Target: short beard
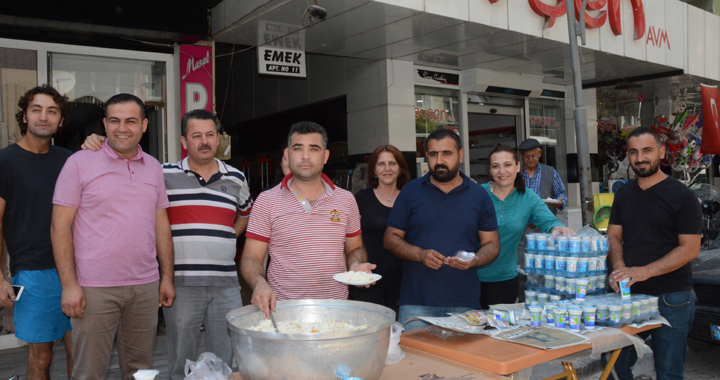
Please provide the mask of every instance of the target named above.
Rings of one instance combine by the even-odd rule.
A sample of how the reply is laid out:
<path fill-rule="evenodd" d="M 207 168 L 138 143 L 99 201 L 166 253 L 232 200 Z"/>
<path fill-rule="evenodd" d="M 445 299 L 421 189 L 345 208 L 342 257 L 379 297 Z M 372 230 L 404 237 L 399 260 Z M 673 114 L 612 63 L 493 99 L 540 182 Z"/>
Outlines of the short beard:
<path fill-rule="evenodd" d="M 444 165 L 440 164 L 437 165 L 433 168 L 428 170 L 433 179 L 439 182 L 445 183 L 455 179 L 459 172 L 459 166 L 460 168 L 459 162 L 456 166 L 451 169 Z M 441 173 L 436 170 L 439 168 L 444 168 L 447 170 Z"/>
<path fill-rule="evenodd" d="M 649 168 L 645 169 L 639 169 L 634 165 L 630 164 L 632 169 L 638 177 L 642 178 L 649 177 L 653 175 L 658 172 L 660 163 L 659 161 L 655 162 L 650 162 Z"/>

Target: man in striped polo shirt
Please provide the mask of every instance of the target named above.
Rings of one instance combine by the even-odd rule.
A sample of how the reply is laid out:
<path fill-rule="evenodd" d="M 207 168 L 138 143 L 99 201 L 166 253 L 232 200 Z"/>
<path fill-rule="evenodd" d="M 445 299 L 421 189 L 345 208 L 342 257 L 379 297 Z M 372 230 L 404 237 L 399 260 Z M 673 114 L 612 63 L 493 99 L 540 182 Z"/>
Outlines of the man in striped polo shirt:
<path fill-rule="evenodd" d="M 240 171 L 215 158 L 215 154 L 219 145 L 219 121 L 215 115 L 205 110 L 195 110 L 184 114 L 181 123 L 181 142 L 188 152 L 188 157 L 177 163 L 162 165 L 169 202 L 168 215 L 171 226 L 175 256 L 174 264 L 176 299 L 172 308 L 163 308 L 167 329 L 169 377 L 173 379 L 184 379 L 185 359 L 197 360 L 197 344 L 203 322 L 206 333 L 205 344 L 208 352 L 212 352 L 230 366 L 233 358 L 233 346 L 224 316 L 230 311 L 242 306 L 238 277 L 234 261 L 236 250 L 236 238 L 246 229 L 252 203 L 250 192 L 246 179 Z M 93 148 L 102 138 L 94 135 L 86 140 L 84 147 Z"/>
<path fill-rule="evenodd" d="M 246 234 L 247 238 L 241 262 L 241 270 L 244 278 L 253 289 L 252 303 L 256 305 L 269 317 L 269 310 L 274 311 L 276 300 L 305 299 L 348 299 L 348 286 L 333 280 L 333 275 L 348 270 L 370 272 L 376 266 L 366 262 L 367 255 L 362 244 L 359 212 L 353 195 L 348 191 L 335 187 L 322 170 L 329 157 L 327 133 L 322 126 L 311 122 L 301 122 L 293 125 L 288 135 L 288 147 L 285 151 L 291 171 L 279 185 L 259 195 L 253 207 Z M 263 260 L 267 251 L 271 258 L 266 281 Z"/>

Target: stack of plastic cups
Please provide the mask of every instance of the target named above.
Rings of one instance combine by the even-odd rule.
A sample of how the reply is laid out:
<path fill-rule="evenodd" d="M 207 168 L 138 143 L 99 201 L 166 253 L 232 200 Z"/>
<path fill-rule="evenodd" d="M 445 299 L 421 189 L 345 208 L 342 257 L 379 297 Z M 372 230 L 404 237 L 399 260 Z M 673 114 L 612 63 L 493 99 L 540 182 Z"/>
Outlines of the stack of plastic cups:
<path fill-rule="evenodd" d="M 547 249 L 548 240 L 548 236 L 544 234 L 537 234 L 535 235 L 536 239 L 536 249 L 539 251 L 546 251 Z"/>
<path fill-rule="evenodd" d="M 582 237 L 581 240 L 581 252 L 583 252 L 587 253 L 591 252 L 591 242 L 592 238 L 590 237 Z"/>
<path fill-rule="evenodd" d="M 651 316 L 650 311 L 650 298 L 646 296 L 641 299 L 642 304 L 641 307 L 641 311 L 642 321 L 647 321 L 649 320 Z"/>
<path fill-rule="evenodd" d="M 596 293 L 595 292 L 596 280 L 595 276 L 588 276 L 586 279 L 588 280 L 587 293 L 588 295 Z"/>
<path fill-rule="evenodd" d="M 559 236 L 557 239 L 557 243 L 556 247 L 557 251 L 561 253 L 562 256 L 566 256 L 569 251 L 569 240 L 567 236 Z"/>
<path fill-rule="evenodd" d="M 628 324 L 632 323 L 633 319 L 632 310 L 632 301 L 622 301 L 621 306 L 622 304 L 622 324 Z"/>
<path fill-rule="evenodd" d="M 597 257 L 597 263 L 596 270 L 600 272 L 605 272 L 607 268 L 606 263 L 607 258 L 607 254 L 605 253 L 598 256 Z"/>
<path fill-rule="evenodd" d="M 577 236 L 573 236 L 569 238 L 569 250 L 568 250 L 570 254 L 575 254 L 574 258 L 575 257 L 579 257 L 579 253 L 581 252 L 581 238 Z"/>
<path fill-rule="evenodd" d="M 566 278 L 557 276 L 555 278 L 555 289 L 557 293 L 558 294 L 562 294 L 565 292 L 566 286 Z"/>
<path fill-rule="evenodd" d="M 589 258 L 585 257 L 581 257 L 578 261 L 578 262 L 577 266 L 578 278 L 584 278 L 588 276 L 589 274 L 588 270 L 589 262 Z"/>
<path fill-rule="evenodd" d="M 530 233 L 526 235 L 526 250 L 530 251 L 531 250 L 537 250 L 537 241 L 534 233 Z"/>
<path fill-rule="evenodd" d="M 653 318 L 657 318 L 659 315 L 659 310 L 658 303 L 659 297 L 653 296 L 652 295 L 649 299 L 649 307 L 650 317 Z"/>
<path fill-rule="evenodd" d="M 608 305 L 604 302 L 596 302 L 597 309 L 596 320 L 597 324 L 604 326 L 609 318 Z"/>
<path fill-rule="evenodd" d="M 562 252 L 557 252 L 561 255 L 557 256 L 556 257 L 556 276 L 566 277 L 565 275 L 567 268 L 567 259 L 569 259 L 565 256 L 562 256 Z"/>
<path fill-rule="evenodd" d="M 562 296 L 558 295 L 550 295 L 550 302 L 553 304 L 557 304 L 562 300 Z"/>
<path fill-rule="evenodd" d="M 588 267 L 587 269 L 589 273 L 593 274 L 597 272 L 597 260 L 598 262 L 597 256 L 591 256 L 588 260 Z"/>
<path fill-rule="evenodd" d="M 601 251 L 609 251 L 609 242 L 608 237 L 609 236 L 605 235 L 603 236 L 602 236 L 600 241 L 601 243 Z"/>
<path fill-rule="evenodd" d="M 634 323 L 638 323 L 642 322 L 642 315 L 641 311 L 642 305 L 642 301 L 637 299 L 631 301 L 632 303 L 632 322 Z"/>
<path fill-rule="evenodd" d="M 534 273 L 535 259 L 535 255 L 530 253 L 529 252 L 525 254 L 525 269 L 527 273 Z"/>
<path fill-rule="evenodd" d="M 604 293 L 606 289 L 606 284 L 605 286 L 606 280 L 606 275 L 598 275 L 596 281 L 596 288 L 602 293 Z"/>
<path fill-rule="evenodd" d="M 544 282 L 545 291 L 550 292 L 554 291 L 555 285 L 555 276 L 548 274 L 547 273 L 544 277 L 545 281 Z"/>
<path fill-rule="evenodd" d="M 546 304 L 545 309 L 544 307 L 546 314 L 546 319 L 547 323 L 550 327 L 554 327 L 555 323 L 554 314 L 553 309 L 558 306 L 555 304 Z"/>
<path fill-rule="evenodd" d="M 581 318 L 583 311 L 583 309 L 579 307 L 572 307 L 568 309 L 568 323 L 570 330 L 575 331 L 580 331 L 581 323 Z"/>
<path fill-rule="evenodd" d="M 538 293 L 537 296 L 538 303 L 540 306 L 544 306 L 547 302 L 549 297 L 549 295 L 545 293 Z"/>
<path fill-rule="evenodd" d="M 591 247 L 591 251 L 595 252 L 600 251 L 602 251 L 601 238 L 601 236 L 593 236 L 592 238 Z"/>
<path fill-rule="evenodd" d="M 531 317 L 531 326 L 536 327 L 537 327 L 541 326 L 542 322 L 542 315 L 543 307 L 539 305 L 532 305 L 528 307 Z"/>
<path fill-rule="evenodd" d="M 575 299 L 580 302 L 584 302 L 586 299 L 588 287 L 588 282 L 587 278 L 578 278 L 575 282 L 577 287 Z"/>
<path fill-rule="evenodd" d="M 574 278 L 568 278 L 566 281 L 566 285 L 565 287 L 566 291 L 565 293 L 571 298 L 572 298 L 576 297 L 577 289 L 576 279 Z"/>
<path fill-rule="evenodd" d="M 579 258 L 575 257 L 568 257 L 567 260 L 567 264 L 566 277 L 569 278 L 573 278 L 577 277 L 578 269 L 578 262 Z"/>
<path fill-rule="evenodd" d="M 612 327 L 618 328 L 622 326 L 623 322 L 622 314 L 623 306 L 617 303 L 613 303 L 608 305 L 609 318 L 608 325 Z"/>
<path fill-rule="evenodd" d="M 555 327 L 560 329 L 564 329 L 566 325 L 567 317 L 567 310 L 565 307 L 559 306 L 553 308 L 553 311 L 555 323 Z"/>
<path fill-rule="evenodd" d="M 551 251 L 548 251 L 548 256 L 547 254 L 544 258 L 544 273 L 547 275 L 555 275 L 556 257 L 552 255 L 550 255 Z"/>
<path fill-rule="evenodd" d="M 535 291 L 529 290 L 525 290 L 525 305 L 528 306 L 532 305 L 534 303 L 532 302 L 537 302 L 536 293 Z"/>
<path fill-rule="evenodd" d="M 583 322 L 586 330 L 594 330 L 596 322 L 596 316 L 597 306 L 587 304 L 582 307 L 583 313 Z"/>
<path fill-rule="evenodd" d="M 538 254 L 536 254 L 535 261 L 535 273 L 539 274 L 543 274 L 544 272 L 544 263 L 545 259 L 544 252 L 538 251 Z"/>

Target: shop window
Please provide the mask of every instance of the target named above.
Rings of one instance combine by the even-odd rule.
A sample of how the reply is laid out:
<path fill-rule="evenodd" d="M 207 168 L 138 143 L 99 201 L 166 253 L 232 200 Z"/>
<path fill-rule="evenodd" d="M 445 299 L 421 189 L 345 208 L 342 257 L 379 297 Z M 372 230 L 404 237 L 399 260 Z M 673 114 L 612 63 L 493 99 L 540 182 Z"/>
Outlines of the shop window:
<path fill-rule="evenodd" d="M 702 114 L 702 102 L 700 90 L 700 82 L 692 76 L 684 75 L 636 82 L 623 82 L 613 86 L 600 87 L 596 89 L 597 109 L 598 162 L 602 179 L 601 191 L 611 191 L 611 180 L 632 178 L 636 176 L 629 166 L 626 153 L 626 139 L 628 134 L 639 125 L 660 130 L 677 130 L 682 144 L 692 140 L 692 135 L 698 135 L 692 120 Z M 686 183 L 707 183 L 709 174 L 705 169 L 697 169 L 698 159 L 683 157 L 679 152 L 668 151 L 668 155 L 664 158 L 661 168 L 664 172 Z M 685 171 L 680 170 L 685 164 L 692 169 Z"/>
<path fill-rule="evenodd" d="M 21 96 L 26 92 L 36 86 L 38 81 L 37 72 L 37 51 L 17 49 L 0 48 L 0 149 L 5 147 L 20 140 L 21 134 L 15 115 L 18 110 L 17 104 Z"/>
<path fill-rule="evenodd" d="M 48 53 L 48 82 L 63 94 L 67 95 L 71 102 L 70 110 L 71 122 L 65 130 L 55 138 L 55 144 L 77 152 L 85 137 L 93 133 L 104 134 L 102 119 L 104 115 L 104 103 L 112 96 L 121 93 L 129 93 L 137 96 L 144 101 L 148 112 L 149 125 L 140 143 L 142 149 L 162 162 L 167 161 L 166 150 L 167 143 L 164 131 L 166 100 L 165 88 L 166 74 L 165 62 L 79 55 L 59 53 Z"/>
<path fill-rule="evenodd" d="M 540 98 L 538 99 L 530 99 L 529 104 L 529 117 L 528 138 L 538 139 L 543 149 L 540 163 L 554 167 L 558 172 L 565 183 L 568 181 L 567 168 L 567 162 L 565 158 L 567 154 L 565 132 L 565 112 L 563 100 L 545 99 Z"/>
<path fill-rule="evenodd" d="M 424 161 L 426 156 L 425 151 L 425 142 L 428 135 L 438 129 L 450 129 L 459 133 L 460 120 L 458 104 L 458 100 L 459 92 L 454 90 L 426 87 L 416 87 L 415 94 L 416 101 L 415 112 L 416 149 L 418 161 Z"/>

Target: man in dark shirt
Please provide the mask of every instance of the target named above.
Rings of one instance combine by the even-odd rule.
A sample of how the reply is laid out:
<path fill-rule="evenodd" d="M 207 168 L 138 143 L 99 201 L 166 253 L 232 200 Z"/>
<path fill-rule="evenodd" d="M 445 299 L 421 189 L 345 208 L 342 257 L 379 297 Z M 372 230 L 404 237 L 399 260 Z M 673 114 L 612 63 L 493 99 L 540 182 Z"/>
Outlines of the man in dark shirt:
<path fill-rule="evenodd" d="M 697 198 L 688 187 L 659 170 L 660 161 L 665 155 L 665 148 L 661 143 L 660 137 L 651 128 L 639 127 L 629 134 L 627 154 L 631 168 L 637 175 L 637 179 L 622 187 L 616 194 L 607 233 L 609 237 L 610 250 L 608 259 L 613 271 L 608 282 L 616 292 L 620 290 L 618 282 L 626 278 L 630 278 L 631 293 L 657 295 L 660 314 L 671 323 L 644 334 L 652 336 L 655 365 L 658 380 L 671 379 L 683 379 L 687 337 L 692 326 L 695 308 L 692 286 L 690 261 L 699 256 L 702 228 L 702 212 Z M 620 380 L 633 379 L 632 368 L 637 359 L 634 348 L 625 348 L 614 367 Z"/>
<path fill-rule="evenodd" d="M 15 295 L 11 286 L 4 278 L 0 278 L 0 306 L 9 307 L 14 306 L 14 319 L 17 338 L 28 342 L 28 379 L 49 379 L 49 369 L 52 359 L 52 349 L 54 341 L 64 338 L 67 355 L 68 376 L 72 371 L 72 347 L 69 318 L 63 314 L 61 307 L 61 288 L 55 264 L 50 237 L 50 227 L 52 212 L 52 198 L 57 178 L 71 151 L 50 145 L 51 138 L 63 123 L 67 124 L 68 99 L 49 86 L 43 85 L 30 90 L 20 100 L 18 105 L 20 109 L 16 116 L 23 136 L 20 141 L 0 151 L 0 229 L 0 256 L 2 256 L 3 240 L 7 243 L 13 284 L 25 287 L 20 299 L 14 303 Z"/>
<path fill-rule="evenodd" d="M 421 321 L 405 322 L 414 317 L 441 317 L 450 312 L 460 312 L 480 308 L 480 283 L 475 268 L 490 263 L 498 256 L 500 247 L 497 231 L 497 219 L 490 196 L 485 190 L 458 171 L 464 155 L 459 138 L 454 131 L 442 129 L 431 133 L 427 139 L 427 155 L 430 172 L 422 178 L 416 179 L 405 186 L 398 196 L 388 219 L 384 242 L 385 248 L 396 256 L 404 260 L 398 320 L 403 323 L 406 331 L 421 328 L 428 325 Z M 475 252 L 476 256 L 470 262 L 454 257 L 458 250 Z"/>

